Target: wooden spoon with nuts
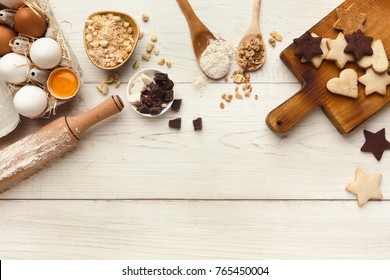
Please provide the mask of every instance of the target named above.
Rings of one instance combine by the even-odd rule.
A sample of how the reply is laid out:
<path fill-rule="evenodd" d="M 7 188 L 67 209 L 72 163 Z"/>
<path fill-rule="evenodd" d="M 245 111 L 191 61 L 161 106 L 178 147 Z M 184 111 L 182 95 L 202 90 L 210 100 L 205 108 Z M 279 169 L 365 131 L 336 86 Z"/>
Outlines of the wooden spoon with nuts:
<path fill-rule="evenodd" d="M 254 0 L 252 16 L 251 22 L 246 32 L 240 42 L 237 49 L 237 60 L 239 65 L 245 70 L 254 71 L 260 68 L 264 64 L 265 60 L 265 48 L 260 29 L 259 19 L 261 0 Z"/>

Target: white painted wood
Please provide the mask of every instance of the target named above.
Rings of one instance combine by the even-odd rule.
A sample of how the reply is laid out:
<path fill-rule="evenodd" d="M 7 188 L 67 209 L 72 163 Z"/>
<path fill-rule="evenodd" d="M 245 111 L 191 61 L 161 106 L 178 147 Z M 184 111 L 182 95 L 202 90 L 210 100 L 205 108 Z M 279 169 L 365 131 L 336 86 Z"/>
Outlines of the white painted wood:
<path fill-rule="evenodd" d="M 315 259 L 388 259 L 390 255 L 390 242 L 388 236 L 390 229 L 390 203 L 372 202 L 359 209 L 354 201 L 343 202 L 333 201 L 316 202 L 310 201 L 135 201 L 3 201 L 0 205 L 0 217 L 2 224 L 0 231 L 0 254 L 2 258 L 45 259 L 228 259 Z"/>
<path fill-rule="evenodd" d="M 193 52 L 186 21 L 174 0 L 135 1 L 51 0 L 54 11 L 83 69 L 85 85 L 77 99 L 59 108 L 57 116 L 80 113 L 105 99 L 95 88 L 109 73 L 92 66 L 83 49 L 82 32 L 84 21 L 91 12 L 110 9 L 127 12 L 136 18 L 145 34 L 131 60 L 120 70 L 122 85 L 118 90 L 111 87 L 110 92 L 125 97 L 126 82 L 134 73 L 132 63 L 139 58 L 149 37 L 157 33 L 161 56 L 174 62 L 172 69 L 163 68 L 176 83 L 176 97 L 184 99 L 180 113 L 170 112 L 159 119 L 143 119 L 127 106 L 123 112 L 91 129 L 74 151 L 53 162 L 39 173 L 0 196 L 0 258 L 122 258 L 127 259 L 158 258 L 389 258 L 389 233 L 390 155 L 387 150 L 379 163 L 372 154 L 359 152 L 364 141 L 363 128 L 375 132 L 386 126 L 390 117 L 390 110 L 385 108 L 347 136 L 340 135 L 317 107 L 285 137 L 277 136 L 269 130 L 264 121 L 270 111 L 299 90 L 300 85 L 279 59 L 279 52 L 338 5 L 340 0 L 318 1 L 303 0 L 291 1 L 282 0 L 262 1 L 261 28 L 267 40 L 270 31 L 276 30 L 284 36 L 283 41 L 274 48 L 267 45 L 267 62 L 261 70 L 252 74 L 253 94 L 259 94 L 259 99 L 235 100 L 222 111 L 219 107 L 222 92 L 234 92 L 235 85 L 224 81 L 211 83 L 203 92 L 197 92 L 189 81 L 198 68 Z M 217 0 L 190 0 L 195 12 L 213 32 L 237 44 L 249 23 L 252 1 Z M 354 197 L 343 188 L 354 179 L 354 171 L 359 167 L 368 172 L 384 174 L 381 186 L 385 201 L 371 202 L 359 209 Z M 51 120 L 23 120 L 14 133 L 0 140 L 0 149 L 43 126 Z M 182 117 L 182 128 L 179 132 L 168 128 L 168 120 Z M 192 122 L 197 116 L 204 119 L 204 131 L 193 132 Z M 149 62 L 141 62 L 141 68 L 156 67 L 157 56 Z M 144 24 L 140 18 L 143 12 L 150 13 L 150 21 Z"/>

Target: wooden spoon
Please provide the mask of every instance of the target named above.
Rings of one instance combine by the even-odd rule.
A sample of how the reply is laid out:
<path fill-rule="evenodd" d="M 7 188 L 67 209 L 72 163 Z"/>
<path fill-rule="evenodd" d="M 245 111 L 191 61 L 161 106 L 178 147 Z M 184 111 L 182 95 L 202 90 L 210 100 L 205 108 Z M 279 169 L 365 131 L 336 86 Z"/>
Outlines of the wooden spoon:
<path fill-rule="evenodd" d="M 194 12 L 192 8 L 187 0 L 177 0 L 178 3 L 187 21 L 190 30 L 192 41 L 194 52 L 196 57 L 199 62 L 202 54 L 208 45 L 210 40 L 215 40 L 216 38 L 212 33 L 199 19 Z"/>
<path fill-rule="evenodd" d="M 253 71 L 258 69 L 264 64 L 265 60 L 265 52 L 264 43 L 261 34 L 260 28 L 259 19 L 261 0 L 254 0 L 254 2 L 251 22 L 246 32 L 238 45 L 237 52 L 237 60 L 239 64 L 243 69 Z M 259 64 L 254 65 L 250 67 L 249 67 L 241 62 L 240 61 L 239 56 L 239 52 L 245 43 L 245 42 L 249 41 L 258 37 L 259 34 L 260 36 L 260 44 L 263 48 L 264 50 L 264 54 Z"/>

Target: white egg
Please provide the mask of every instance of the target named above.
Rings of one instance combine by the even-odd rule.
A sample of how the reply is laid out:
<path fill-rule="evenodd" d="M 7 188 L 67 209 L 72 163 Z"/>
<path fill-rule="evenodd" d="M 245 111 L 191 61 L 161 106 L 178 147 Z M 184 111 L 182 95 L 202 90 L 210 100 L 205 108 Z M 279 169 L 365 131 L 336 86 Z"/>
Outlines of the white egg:
<path fill-rule="evenodd" d="M 15 109 L 20 115 L 31 118 L 34 118 L 42 114 L 45 110 L 47 106 L 47 95 L 45 91 L 39 87 L 31 85 L 26 85 L 17 92 L 14 97 L 14 105 Z"/>
<path fill-rule="evenodd" d="M 30 51 L 30 57 L 33 63 L 38 67 L 44 69 L 50 69 L 55 67 L 61 62 L 62 58 L 62 51 L 60 45 L 54 40 L 50 38 L 40 38 L 34 42 L 31 46 Z"/>
<path fill-rule="evenodd" d="M 0 0 L 0 4 L 1 4 L 9 8 L 15 8 L 20 6 L 25 3 L 24 2 L 23 0 Z"/>
<path fill-rule="evenodd" d="M 0 79 L 10 83 L 19 84 L 25 82 L 27 79 L 27 74 L 29 67 L 29 60 L 23 55 L 14 53 L 10 53 L 3 56 L 0 60 Z"/>

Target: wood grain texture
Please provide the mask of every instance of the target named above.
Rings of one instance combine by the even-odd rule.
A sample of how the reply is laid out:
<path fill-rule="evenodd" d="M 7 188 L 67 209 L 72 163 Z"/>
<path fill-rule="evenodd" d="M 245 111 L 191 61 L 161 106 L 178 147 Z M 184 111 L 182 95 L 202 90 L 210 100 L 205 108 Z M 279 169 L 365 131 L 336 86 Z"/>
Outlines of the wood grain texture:
<path fill-rule="evenodd" d="M 374 94 L 369 96 L 365 96 L 363 85 L 359 84 L 359 95 L 357 99 L 350 98 L 333 94 L 327 90 L 326 83 L 331 79 L 339 76 L 341 70 L 337 68 L 334 62 L 330 61 L 324 61 L 318 70 L 309 63 L 302 63 L 299 57 L 295 55 L 296 46 L 292 44 L 282 52 L 281 57 L 284 62 L 287 66 L 298 78 L 302 83 L 302 88 L 297 94 L 274 110 L 269 115 L 267 121 L 270 127 L 276 132 L 284 133 L 288 131 L 315 106 L 319 105 L 333 124 L 341 133 L 348 133 L 385 106 L 390 99 L 390 95 L 383 96 L 378 94 Z M 390 25 L 387 15 L 390 11 L 390 2 L 385 0 L 366 1 L 362 0 L 349 0 L 342 3 L 339 8 L 347 9 L 352 3 L 356 3 L 359 10 L 367 15 L 367 26 L 365 34 L 372 37 L 376 40 L 381 39 L 385 47 L 386 53 L 390 54 L 390 35 L 382 31 Z M 319 21 L 316 25 L 309 29 L 310 33 L 314 33 L 321 37 L 335 39 L 339 31 L 332 27 L 338 18 L 335 9 L 328 15 Z M 365 72 L 357 66 L 355 62 L 347 64 L 344 68 L 354 68 L 360 77 Z M 387 93 L 389 93 L 390 89 L 388 88 Z"/>
<path fill-rule="evenodd" d="M 273 29 L 284 35 L 283 41 L 274 48 L 267 45 L 267 60 L 261 70 L 252 74 L 253 94 L 259 94 L 258 102 L 253 99 L 235 100 L 222 111 L 219 107 L 222 92 L 234 93 L 235 83 L 220 81 L 212 82 L 200 93 L 191 86 L 191 78 L 198 67 L 186 21 L 175 0 L 134 1 L 67 1 L 51 0 L 54 12 L 81 64 L 85 84 L 77 98 L 59 108 L 53 119 L 66 115 L 78 115 L 105 99 L 95 88 L 109 73 L 96 68 L 88 59 L 83 48 L 82 31 L 85 19 L 94 11 L 111 9 L 126 12 L 135 17 L 146 36 L 139 43 L 134 55 L 126 65 L 118 70 L 122 83 L 118 90 L 111 86 L 109 94 L 118 94 L 126 101 L 126 84 L 135 71 L 131 66 L 141 55 L 150 36 L 156 33 L 161 56 L 174 62 L 171 69 L 163 68 L 176 83 L 177 97 L 184 99 L 180 113 L 169 112 L 161 118 L 151 120 L 140 117 L 126 103 L 123 112 L 101 123 L 86 133 L 76 149 L 51 163 L 40 172 L 0 196 L 0 258 L 26 259 L 170 259 L 257 258 L 261 259 L 356 258 L 389 258 L 390 157 L 387 151 L 379 163 L 372 154 L 359 152 L 364 142 L 363 129 L 375 132 L 386 126 L 390 117 L 390 110 L 382 110 L 348 135 L 340 135 L 318 108 L 314 108 L 307 117 L 296 125 L 293 132 L 282 138 L 275 134 L 266 126 L 265 119 L 269 112 L 300 89 L 300 83 L 279 58 L 280 52 L 299 36 L 340 4 L 341 0 L 318 1 L 306 0 L 291 1 L 279 0 L 262 0 L 260 22 L 265 39 Z M 250 20 L 252 1 L 215 0 L 189 0 L 199 17 L 212 32 L 237 43 L 245 32 Z M 381 187 L 385 200 L 378 202 L 369 202 L 359 209 L 354 195 L 344 190 L 345 186 L 353 181 L 355 170 L 359 167 L 370 173 L 383 173 Z M 0 141 L 1 149 L 52 121 L 23 119 L 17 130 Z M 182 130 L 169 130 L 168 120 L 182 117 Z M 200 132 L 193 132 L 192 119 L 203 117 L 204 129 Z M 153 56 L 150 62 L 141 61 L 141 69 L 157 66 L 157 57 Z M 143 12 L 151 14 L 147 24 L 140 19 Z"/>

